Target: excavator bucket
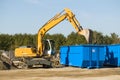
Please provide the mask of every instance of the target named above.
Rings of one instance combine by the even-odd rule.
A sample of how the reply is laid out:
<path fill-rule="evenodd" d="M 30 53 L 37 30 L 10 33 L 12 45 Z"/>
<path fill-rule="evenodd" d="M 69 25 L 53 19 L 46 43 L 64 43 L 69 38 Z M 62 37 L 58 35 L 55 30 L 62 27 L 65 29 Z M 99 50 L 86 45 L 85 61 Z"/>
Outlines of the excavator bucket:
<path fill-rule="evenodd" d="M 83 35 L 85 38 L 87 42 L 87 43 L 91 44 L 92 42 L 92 34 L 93 34 L 92 30 L 88 29 L 84 29 L 80 31 L 79 30 L 78 34 Z"/>

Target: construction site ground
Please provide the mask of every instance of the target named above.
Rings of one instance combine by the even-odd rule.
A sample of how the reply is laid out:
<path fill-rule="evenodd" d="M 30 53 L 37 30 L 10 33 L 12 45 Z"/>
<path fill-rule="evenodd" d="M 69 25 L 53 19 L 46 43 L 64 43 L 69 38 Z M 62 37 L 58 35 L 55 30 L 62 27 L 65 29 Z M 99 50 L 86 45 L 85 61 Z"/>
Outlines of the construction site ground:
<path fill-rule="evenodd" d="M 26 69 L 22 69 L 6 70 L 0 70 L 0 80 L 120 80 L 120 68 L 108 68 L 92 69 L 86 69 L 86 68 L 84 69 L 72 67 L 64 67 L 62 68 L 49 68 L 43 69 L 45 68 Z"/>

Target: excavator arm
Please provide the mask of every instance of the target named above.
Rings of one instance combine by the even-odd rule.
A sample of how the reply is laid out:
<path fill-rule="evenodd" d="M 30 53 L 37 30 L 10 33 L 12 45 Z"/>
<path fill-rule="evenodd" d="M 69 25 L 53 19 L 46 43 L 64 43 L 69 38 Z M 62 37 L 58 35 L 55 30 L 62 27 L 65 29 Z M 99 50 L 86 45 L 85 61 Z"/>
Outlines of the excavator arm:
<path fill-rule="evenodd" d="M 90 33 L 90 31 L 91 30 L 87 29 L 86 30 L 81 27 L 79 22 L 78 21 L 75 17 L 75 16 L 70 9 L 66 8 L 62 11 L 62 12 L 55 15 L 55 16 L 42 26 L 43 27 L 39 29 L 38 34 L 38 49 L 37 47 L 38 51 L 38 53 L 41 57 L 43 53 L 43 45 L 42 40 L 46 32 L 52 28 L 56 25 L 60 23 L 62 21 L 66 19 L 70 22 L 77 32 L 77 33 L 83 35 L 86 39 L 88 43 L 90 39 L 90 35 L 89 37 Z"/>

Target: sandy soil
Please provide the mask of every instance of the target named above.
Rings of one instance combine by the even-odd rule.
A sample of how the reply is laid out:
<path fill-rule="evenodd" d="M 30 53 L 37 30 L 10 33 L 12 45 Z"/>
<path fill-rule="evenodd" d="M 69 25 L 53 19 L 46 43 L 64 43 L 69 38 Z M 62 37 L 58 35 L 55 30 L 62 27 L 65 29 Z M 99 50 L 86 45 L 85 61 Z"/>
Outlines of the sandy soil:
<path fill-rule="evenodd" d="M 0 80 L 59 80 L 57 79 L 62 80 L 120 80 L 120 68 L 109 68 L 93 69 L 85 69 L 70 67 L 65 67 L 63 68 L 53 68 L 45 69 L 41 68 L 37 69 L 24 69 L 8 70 L 1 70 L 0 73 Z"/>

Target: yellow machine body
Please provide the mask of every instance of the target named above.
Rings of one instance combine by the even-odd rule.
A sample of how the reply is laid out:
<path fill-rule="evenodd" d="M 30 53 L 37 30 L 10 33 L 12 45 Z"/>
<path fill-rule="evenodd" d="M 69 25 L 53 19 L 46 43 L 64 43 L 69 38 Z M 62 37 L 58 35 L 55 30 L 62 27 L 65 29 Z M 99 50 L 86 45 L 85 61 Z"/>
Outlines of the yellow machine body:
<path fill-rule="evenodd" d="M 34 48 L 16 48 L 15 51 L 15 57 L 36 57 L 37 56 L 36 52 Z"/>

